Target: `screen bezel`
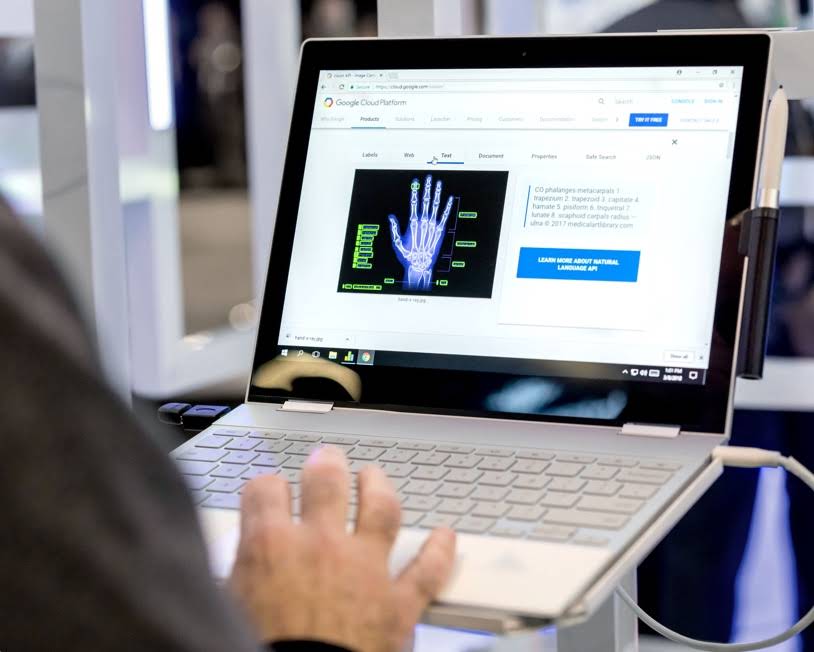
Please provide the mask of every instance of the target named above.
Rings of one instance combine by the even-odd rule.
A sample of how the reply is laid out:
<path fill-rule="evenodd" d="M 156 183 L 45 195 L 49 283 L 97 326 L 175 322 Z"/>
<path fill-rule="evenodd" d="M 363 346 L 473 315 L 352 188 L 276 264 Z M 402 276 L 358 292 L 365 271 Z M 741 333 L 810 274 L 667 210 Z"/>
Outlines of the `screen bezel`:
<path fill-rule="evenodd" d="M 278 348 L 281 321 L 320 70 L 336 70 L 593 67 L 716 66 L 743 66 L 741 96 L 728 201 L 727 218 L 751 206 L 765 97 L 770 38 L 767 34 L 663 35 L 603 35 L 568 37 L 502 38 L 310 40 L 303 47 L 265 291 L 251 374 Z M 369 391 L 358 401 L 335 401 L 336 406 L 602 425 L 621 425 L 626 422 L 670 423 L 689 431 L 725 433 L 733 381 L 734 350 L 740 304 L 740 283 L 723 283 L 724 268 L 742 278 L 742 260 L 726 253 L 725 237 L 717 288 L 713 339 L 706 385 L 674 385 L 581 378 L 560 379 L 573 390 L 590 394 L 620 388 L 627 392 L 629 408 L 613 419 L 595 419 L 533 413 L 490 412 L 477 403 L 478 390 L 486 384 L 483 373 L 371 366 L 354 368 Z M 272 403 L 296 397 L 253 385 L 250 378 L 246 401 Z M 401 399 L 406 384 L 422 387 L 422 397 L 441 397 L 412 403 Z M 501 378 L 486 379 L 500 383 Z"/>

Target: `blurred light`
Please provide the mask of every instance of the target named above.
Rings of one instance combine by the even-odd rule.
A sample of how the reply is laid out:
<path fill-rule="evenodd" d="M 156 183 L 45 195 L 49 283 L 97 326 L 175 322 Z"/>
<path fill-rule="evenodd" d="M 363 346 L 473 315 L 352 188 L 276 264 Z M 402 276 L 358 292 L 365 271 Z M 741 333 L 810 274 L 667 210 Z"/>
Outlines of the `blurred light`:
<path fill-rule="evenodd" d="M 165 130 L 172 127 L 174 114 L 170 46 L 170 34 L 168 0 L 142 0 L 145 41 L 147 87 L 150 124 L 154 130 Z"/>
<path fill-rule="evenodd" d="M 229 322 L 234 329 L 240 331 L 248 331 L 254 329 L 257 324 L 257 311 L 256 306 L 250 302 L 248 303 L 242 303 L 232 307 L 229 313 Z"/>
<path fill-rule="evenodd" d="M 210 332 L 206 331 L 203 331 L 188 335 L 182 338 L 183 344 L 189 349 L 193 351 L 200 351 L 204 349 L 212 343 L 214 338 Z"/>

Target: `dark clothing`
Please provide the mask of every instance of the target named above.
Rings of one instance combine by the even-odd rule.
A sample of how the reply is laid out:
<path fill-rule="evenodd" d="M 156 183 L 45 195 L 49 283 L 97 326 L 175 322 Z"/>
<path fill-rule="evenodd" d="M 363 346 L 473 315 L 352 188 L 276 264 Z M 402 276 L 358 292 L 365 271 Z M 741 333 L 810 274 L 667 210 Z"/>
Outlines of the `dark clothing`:
<path fill-rule="evenodd" d="M 0 201 L 0 436 L 0 651 L 81 650 L 212 652 L 256 651 L 260 647 L 234 603 L 217 588 L 209 572 L 205 547 L 192 504 L 179 475 L 157 442 L 120 401 L 102 380 L 93 348 L 60 275 L 39 244 L 23 230 Z M 280 646 L 285 652 L 324 649 L 317 644 L 291 643 Z"/>
<path fill-rule="evenodd" d="M 663 29 L 720 29 L 745 27 L 746 23 L 735 3 L 730 0 L 660 0 L 635 12 L 606 28 L 605 32 L 648 32 Z"/>

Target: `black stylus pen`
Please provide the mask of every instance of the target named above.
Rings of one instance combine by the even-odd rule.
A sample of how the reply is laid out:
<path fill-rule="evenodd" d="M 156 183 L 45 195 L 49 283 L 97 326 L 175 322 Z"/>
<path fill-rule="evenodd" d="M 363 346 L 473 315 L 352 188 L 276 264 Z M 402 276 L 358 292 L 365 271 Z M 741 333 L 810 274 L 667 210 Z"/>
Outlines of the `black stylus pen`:
<path fill-rule="evenodd" d="M 768 112 L 762 161 L 761 188 L 756 206 L 745 214 L 742 228 L 747 230 L 742 239 L 745 246 L 746 263 L 747 267 L 737 369 L 740 377 L 751 379 L 762 378 L 766 347 L 779 215 L 779 194 L 788 123 L 788 102 L 786 94 L 781 85 L 772 97 Z"/>

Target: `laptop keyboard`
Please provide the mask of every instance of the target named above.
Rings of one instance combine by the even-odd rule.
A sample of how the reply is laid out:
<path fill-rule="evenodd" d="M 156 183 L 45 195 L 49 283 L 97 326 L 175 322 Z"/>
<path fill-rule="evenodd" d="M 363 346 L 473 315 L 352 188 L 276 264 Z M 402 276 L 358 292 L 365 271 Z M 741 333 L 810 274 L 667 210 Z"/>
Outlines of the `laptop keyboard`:
<path fill-rule="evenodd" d="M 241 488 L 252 478 L 266 474 L 279 474 L 291 482 L 294 515 L 299 513 L 300 472 L 308 456 L 315 448 L 328 444 L 345 450 L 353 475 L 372 463 L 383 469 L 395 485 L 401 498 L 403 526 L 426 528 L 448 526 L 460 532 L 604 546 L 613 532 L 623 528 L 651 497 L 681 468 L 681 464 L 670 461 L 559 452 L 534 449 L 514 449 L 336 435 L 229 428 L 217 428 L 192 440 L 191 445 L 172 454 L 198 506 L 239 509 Z M 355 518 L 355 489 L 351 499 L 350 518 Z"/>

